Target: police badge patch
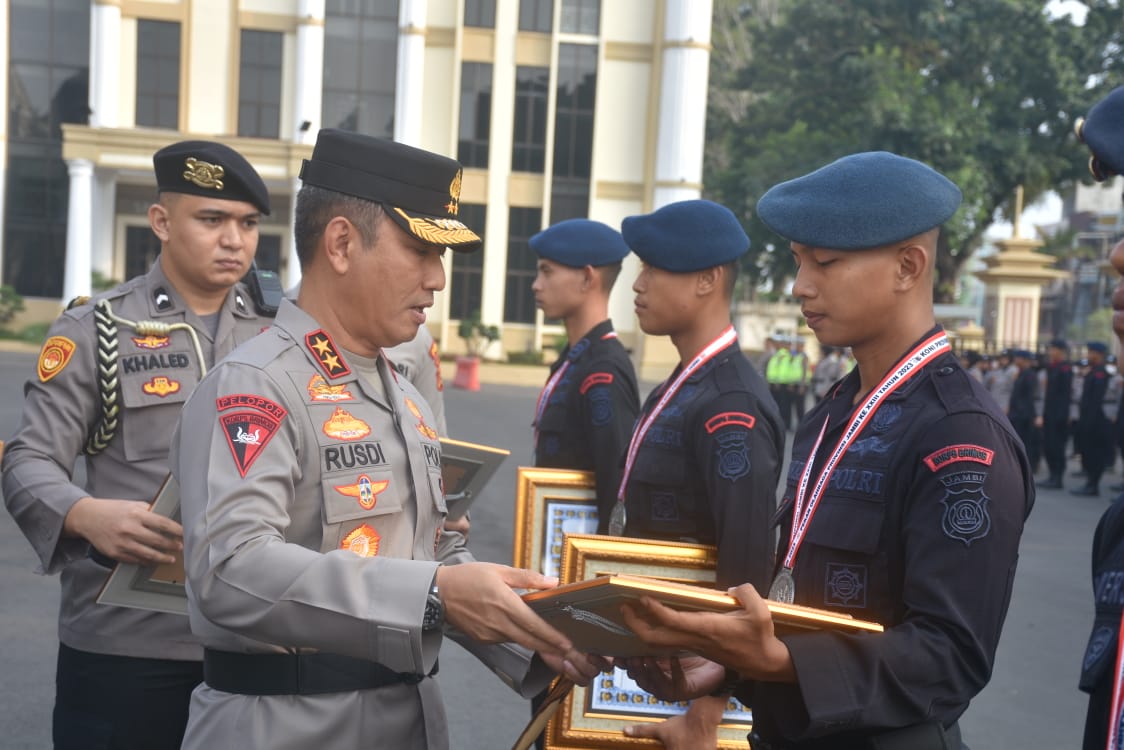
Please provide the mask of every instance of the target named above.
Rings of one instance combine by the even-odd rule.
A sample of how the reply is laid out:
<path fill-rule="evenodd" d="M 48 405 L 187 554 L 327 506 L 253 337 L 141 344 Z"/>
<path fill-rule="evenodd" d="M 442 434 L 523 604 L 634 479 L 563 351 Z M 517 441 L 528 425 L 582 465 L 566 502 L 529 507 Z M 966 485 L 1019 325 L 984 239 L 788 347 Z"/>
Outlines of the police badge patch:
<path fill-rule="evenodd" d="M 1083 662 L 1083 670 L 1087 671 L 1100 660 L 1115 639 L 1115 632 L 1113 627 L 1103 625 L 1096 628 L 1090 637 Z"/>
<path fill-rule="evenodd" d="M 989 497 L 983 492 L 983 483 L 987 476 L 987 472 L 965 472 L 939 478 L 947 492 L 940 502 L 946 507 L 942 519 L 942 530 L 949 538 L 963 541 L 967 547 L 975 540 L 987 537 L 991 524 L 988 508 Z"/>
<path fill-rule="evenodd" d="M 861 608 L 866 607 L 867 569 L 862 565 L 851 565 L 835 563 L 827 564 L 824 601 L 825 605 Z"/>
<path fill-rule="evenodd" d="M 612 402 L 609 391 L 607 387 L 600 386 L 592 389 L 587 395 L 590 406 L 590 418 L 593 425 L 598 427 L 606 425 L 611 421 L 613 414 Z"/>
<path fill-rule="evenodd" d="M 750 470 L 749 452 L 746 433 L 740 430 L 735 432 L 729 432 L 717 435 L 717 459 L 719 476 L 729 481 L 733 482 L 747 475 Z"/>

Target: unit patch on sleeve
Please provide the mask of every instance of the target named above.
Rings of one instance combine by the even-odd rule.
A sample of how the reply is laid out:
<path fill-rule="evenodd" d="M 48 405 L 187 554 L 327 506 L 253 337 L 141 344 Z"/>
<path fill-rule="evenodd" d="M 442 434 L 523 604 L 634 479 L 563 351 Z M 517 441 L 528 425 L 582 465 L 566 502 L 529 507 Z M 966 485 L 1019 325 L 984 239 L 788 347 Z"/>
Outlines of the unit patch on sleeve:
<path fill-rule="evenodd" d="M 987 476 L 986 472 L 968 471 L 939 478 L 947 492 L 940 502 L 946 507 L 942 517 L 942 531 L 950 538 L 964 542 L 965 546 L 970 546 L 973 541 L 986 537 L 989 533 L 991 524 L 988 506 L 990 499 L 984 492 L 983 485 Z"/>
<path fill-rule="evenodd" d="M 752 416 L 743 412 L 724 412 L 715 415 L 706 421 L 704 425 L 707 433 L 712 434 L 723 427 L 734 425 L 745 427 L 747 429 L 752 429 L 755 424 L 755 418 Z"/>
<path fill-rule="evenodd" d="M 329 335 L 323 329 L 319 329 L 306 335 L 305 340 L 309 351 L 315 356 L 329 378 L 336 378 L 348 375 L 352 372 L 339 353 Z"/>
<path fill-rule="evenodd" d="M 934 452 L 922 460 L 929 467 L 931 471 L 936 472 L 949 465 L 960 462 L 973 462 L 990 466 L 994 457 L 994 451 L 977 445 L 969 444 L 959 444 L 948 446 Z"/>
<path fill-rule="evenodd" d="M 276 432 L 287 413 L 286 409 L 273 401 L 253 394 L 233 394 L 215 399 L 218 412 L 230 412 L 218 415 L 238 470 L 243 477 Z"/>
<path fill-rule="evenodd" d="M 580 387 L 580 393 L 584 395 L 591 388 L 596 385 L 607 385 L 613 383 L 613 377 L 612 373 L 604 372 L 597 372 L 591 374 L 584 379 Z"/>
<path fill-rule="evenodd" d="M 69 362 L 76 348 L 75 344 L 71 339 L 61 336 L 52 336 L 46 340 L 41 350 L 37 365 L 37 371 L 40 381 L 44 383 L 48 381 L 64 369 Z"/>

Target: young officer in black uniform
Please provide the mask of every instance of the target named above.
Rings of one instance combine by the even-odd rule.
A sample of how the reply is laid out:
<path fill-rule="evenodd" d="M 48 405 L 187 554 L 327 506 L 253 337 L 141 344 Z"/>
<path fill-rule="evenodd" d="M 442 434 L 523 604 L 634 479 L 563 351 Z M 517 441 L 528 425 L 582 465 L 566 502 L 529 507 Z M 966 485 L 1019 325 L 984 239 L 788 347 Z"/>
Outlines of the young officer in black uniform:
<path fill-rule="evenodd" d="M 609 295 L 629 249 L 619 232 L 602 223 L 586 219 L 572 219 L 558 223 L 529 238 L 529 246 L 539 257 L 537 275 L 532 286 L 536 302 L 547 318 L 561 319 L 567 330 L 567 345 L 551 367 L 550 375 L 537 402 L 535 417 L 535 466 L 594 471 L 599 511 L 598 533 L 605 533 L 620 481 L 622 461 L 640 404 L 635 369 L 608 316 Z"/>
<path fill-rule="evenodd" d="M 1039 381 L 1034 354 L 1028 350 L 1020 349 L 1012 351 L 1013 360 L 1018 372 L 1013 384 L 1007 411 L 1010 421 L 1016 432 L 1023 441 L 1033 473 L 1036 473 L 1041 453 L 1040 422 L 1038 411 L 1039 394 L 1038 396 Z"/>
<path fill-rule="evenodd" d="M 725 207 L 705 200 L 690 200 L 667 205 L 651 214 L 625 218 L 621 234 L 645 265 L 633 286 L 639 326 L 649 335 L 668 335 L 681 357 L 677 369 L 647 399 L 630 442 L 622 485 L 609 532 L 628 536 L 712 544 L 718 547 L 717 582 L 722 588 L 749 580 L 765 592 L 772 563 L 773 533 L 770 527 L 784 446 L 784 427 L 768 386 L 741 351 L 729 314 L 739 258 L 748 250 L 749 240 L 735 216 Z M 694 701 L 687 715 L 666 722 L 629 727 L 631 737 L 656 737 L 669 747 L 715 745 L 714 732 L 728 699 Z"/>
<path fill-rule="evenodd" d="M 1063 487 L 1063 478 L 1066 462 L 1066 445 L 1068 437 L 1073 371 L 1068 359 L 1068 345 L 1064 339 L 1054 339 L 1048 348 L 1042 418 L 1043 454 L 1049 473 L 1048 479 L 1038 483 L 1040 487 L 1058 489 Z"/>
<path fill-rule="evenodd" d="M 767 605 L 752 585 L 733 590 L 744 609 L 735 616 L 675 612 L 649 600 L 626 610 L 626 623 L 648 644 L 700 654 L 676 678 L 657 660 L 635 660 L 630 671 L 644 687 L 671 698 L 704 694 L 727 686 L 754 711 L 753 749 L 959 748 L 957 719 L 988 680 L 1009 601 L 1021 532 L 1035 495 L 1028 462 L 1010 423 L 986 390 L 963 370 L 935 320 L 932 303 L 933 273 L 939 228 L 958 208 L 962 195 L 952 182 L 922 163 L 884 152 L 854 154 L 768 191 L 756 206 L 761 220 L 790 242 L 798 268 L 793 292 L 821 344 L 851 346 L 858 366 L 806 416 L 794 438 L 791 466 L 780 514 L 781 543 L 770 598 L 837 611 L 884 624 L 885 633 L 860 635 L 821 631 L 776 637 Z"/>
<path fill-rule="evenodd" d="M 1124 674 L 1119 673 L 1121 617 L 1124 612 L 1124 561 L 1124 494 L 1116 498 L 1101 518 L 1094 536 L 1092 555 L 1092 577 L 1095 608 L 1095 620 L 1082 663 L 1080 689 L 1090 694 L 1082 750 L 1102 750 L 1107 747 L 1117 748 L 1124 734 L 1121 706 L 1124 702 Z M 1124 86 L 1116 89 L 1091 109 L 1086 119 L 1078 121 L 1076 128 L 1078 135 L 1091 149 L 1090 170 L 1096 180 L 1101 181 L 1124 172 Z M 1112 295 L 1114 330 L 1124 343 L 1124 283 L 1119 281 Z M 1109 259 L 1117 272 L 1124 275 L 1124 242 L 1120 242 L 1112 249 Z"/>

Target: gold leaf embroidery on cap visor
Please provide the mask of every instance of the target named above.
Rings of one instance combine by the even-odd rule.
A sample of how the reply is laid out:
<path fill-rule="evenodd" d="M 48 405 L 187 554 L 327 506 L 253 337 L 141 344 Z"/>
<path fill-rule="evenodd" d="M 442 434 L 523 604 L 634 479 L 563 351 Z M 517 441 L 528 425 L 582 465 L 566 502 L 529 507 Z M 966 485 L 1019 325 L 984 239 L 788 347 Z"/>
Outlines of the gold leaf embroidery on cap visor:
<path fill-rule="evenodd" d="M 454 219 L 440 218 L 423 218 L 410 216 L 397 206 L 392 209 L 407 222 L 411 233 L 425 242 L 438 245 L 459 245 L 480 242 L 480 238 L 476 234 L 460 221 Z"/>
<path fill-rule="evenodd" d="M 183 174 L 184 179 L 202 188 L 210 188 L 220 191 L 224 189 L 224 170 L 222 166 L 208 163 L 189 156 L 185 161 L 185 170 Z"/>

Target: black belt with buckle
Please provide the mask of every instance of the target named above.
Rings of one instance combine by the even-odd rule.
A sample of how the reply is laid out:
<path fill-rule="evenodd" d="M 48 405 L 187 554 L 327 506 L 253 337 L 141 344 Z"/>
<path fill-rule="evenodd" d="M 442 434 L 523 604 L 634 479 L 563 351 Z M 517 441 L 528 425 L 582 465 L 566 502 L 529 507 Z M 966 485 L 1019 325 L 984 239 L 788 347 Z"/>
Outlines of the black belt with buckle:
<path fill-rule="evenodd" d="M 288 653 L 252 654 L 204 649 L 204 681 L 214 689 L 230 693 L 252 695 L 310 695 L 364 690 L 399 684 L 413 685 L 437 673 L 437 664 L 428 675 L 412 673 L 398 673 L 376 662 L 330 653 Z"/>

